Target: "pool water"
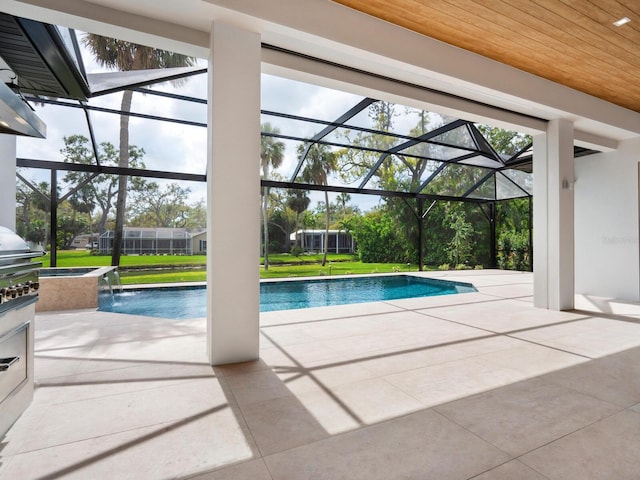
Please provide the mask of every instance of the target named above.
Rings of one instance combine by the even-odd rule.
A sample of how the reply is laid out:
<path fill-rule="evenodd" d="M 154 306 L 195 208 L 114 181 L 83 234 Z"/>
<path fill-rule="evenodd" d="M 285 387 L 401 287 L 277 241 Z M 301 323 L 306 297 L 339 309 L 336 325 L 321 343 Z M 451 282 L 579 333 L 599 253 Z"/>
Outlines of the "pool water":
<path fill-rule="evenodd" d="M 477 291 L 471 284 L 422 278 L 404 275 L 392 276 L 368 276 L 364 277 L 265 282 L 260 284 L 260 312 L 272 311 L 409 298 L 463 293 Z M 104 311 L 168 318 L 194 318 L 206 316 L 206 295 L 204 287 L 174 287 L 133 290 L 101 296 L 99 310 Z"/>

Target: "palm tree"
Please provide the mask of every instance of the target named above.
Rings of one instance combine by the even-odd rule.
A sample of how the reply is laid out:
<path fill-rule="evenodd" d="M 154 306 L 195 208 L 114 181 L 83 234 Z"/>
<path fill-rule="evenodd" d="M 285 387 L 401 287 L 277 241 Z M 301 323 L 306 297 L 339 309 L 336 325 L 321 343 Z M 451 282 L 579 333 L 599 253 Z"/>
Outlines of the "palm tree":
<path fill-rule="evenodd" d="M 301 213 L 305 211 L 308 207 L 310 203 L 310 199 L 307 195 L 307 191 L 301 190 L 296 189 L 288 191 L 288 196 L 286 202 L 287 207 L 294 211 L 296 215 L 295 220 L 295 227 L 294 231 L 297 232 L 299 223 L 299 218 Z M 303 247 L 302 243 L 299 247 Z"/>
<path fill-rule="evenodd" d="M 271 167 L 277 168 L 281 165 L 284 158 L 284 150 L 285 146 L 283 142 L 276 140 L 275 135 L 279 134 L 280 130 L 268 122 L 261 125 L 262 133 L 260 137 L 260 165 L 262 168 L 262 178 L 269 181 L 269 171 Z M 262 223 L 264 243 L 264 269 L 269 271 L 269 220 L 268 216 L 269 198 L 269 187 L 262 188 Z"/>
<path fill-rule="evenodd" d="M 261 152 L 260 157 L 262 172 L 262 179 L 269 180 L 269 171 L 271 167 L 278 168 L 282 163 L 284 156 L 285 145 L 282 141 L 277 141 L 274 136 L 280 133 L 279 129 L 267 122 L 261 126 L 262 133 L 261 138 Z M 269 253 L 268 216 L 268 207 L 269 187 L 264 187 L 262 194 L 263 237 L 264 241 L 264 269 L 268 271 L 269 265 L 268 255 Z"/>
<path fill-rule="evenodd" d="M 328 185 L 328 175 L 337 169 L 337 163 L 335 154 L 329 150 L 328 146 L 323 144 L 314 144 L 309 150 L 306 157 L 304 170 L 302 172 L 302 178 L 307 182 L 318 185 Z M 330 220 L 330 212 L 329 207 L 328 192 L 324 190 L 325 202 L 326 219 L 324 245 L 324 250 L 322 266 L 325 266 L 327 257 Z M 300 157 L 304 151 L 305 145 L 301 144 L 298 148 L 298 156 Z"/>
<path fill-rule="evenodd" d="M 124 71 L 165 68 L 192 66 L 195 62 L 195 58 L 163 50 L 153 48 L 94 34 L 87 34 L 83 40 L 84 45 L 88 47 L 99 65 Z M 126 203 L 127 183 L 128 177 L 120 174 L 118 184 L 118 193 L 116 203 L 116 219 L 111 262 L 112 266 L 118 266 L 120 261 Z M 121 110 L 120 123 L 119 167 L 126 169 L 129 165 L 129 115 L 125 112 L 130 112 L 132 100 L 133 91 L 125 90 L 122 97 Z"/>
<path fill-rule="evenodd" d="M 341 205 L 343 213 L 343 217 L 346 217 L 346 208 L 347 204 L 351 201 L 351 197 L 348 193 L 344 192 L 340 192 L 336 198 L 337 202 Z"/>

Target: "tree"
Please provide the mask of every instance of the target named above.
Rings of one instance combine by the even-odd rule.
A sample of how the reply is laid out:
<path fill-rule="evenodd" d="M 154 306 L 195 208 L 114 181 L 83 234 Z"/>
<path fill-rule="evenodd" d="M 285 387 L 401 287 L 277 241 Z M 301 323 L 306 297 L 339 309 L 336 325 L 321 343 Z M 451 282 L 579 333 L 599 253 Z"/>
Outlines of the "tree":
<path fill-rule="evenodd" d="M 66 201 L 58 205 L 57 226 L 57 240 L 56 244 L 63 250 L 71 248 L 73 240 L 76 236 L 86 231 L 89 225 L 88 215 L 86 213 L 78 212 L 70 202 Z"/>
<path fill-rule="evenodd" d="M 346 148 L 336 151 L 336 168 L 339 174 L 346 183 L 350 183 L 361 180 L 370 170 L 380 158 L 381 152 L 391 149 L 398 140 L 392 136 L 383 135 L 360 131 L 353 131 L 346 128 L 339 131 L 347 144 L 363 147 L 362 149 Z M 395 104 L 380 101 L 370 105 L 367 113 L 372 123 L 372 128 L 379 131 L 388 132 L 393 131 L 393 118 L 398 115 L 395 111 Z M 394 176 L 388 170 L 390 162 L 384 162 L 374 173 L 369 188 L 374 187 L 380 182 L 380 178 L 386 176 L 387 181 Z"/>
<path fill-rule="evenodd" d="M 341 206 L 342 210 L 343 216 L 347 216 L 347 204 L 351 201 L 351 197 L 348 193 L 344 192 L 342 192 L 338 194 L 336 198 L 336 202 Z"/>
<path fill-rule="evenodd" d="M 80 172 L 70 171 L 64 176 L 64 181 L 69 184 L 71 188 L 84 183 L 82 187 L 68 199 L 77 210 L 86 212 L 91 216 L 97 208 L 97 217 L 95 225 L 90 225 L 91 229 L 96 228 L 99 234 L 106 232 L 106 225 L 118 193 L 119 180 L 117 175 L 101 174 L 93 177 L 87 182 L 91 174 Z M 88 145 L 89 140 L 82 135 L 72 135 L 64 138 L 65 147 L 61 151 L 65 163 L 95 164 L 94 156 Z M 101 142 L 98 153 L 100 164 L 106 166 L 118 166 L 119 159 L 118 152 L 111 142 Z M 134 168 L 144 168 L 143 156 L 144 150 L 134 145 L 129 145 L 129 165 Z M 135 191 L 145 187 L 146 181 L 141 178 L 132 183 L 130 190 Z"/>
<path fill-rule="evenodd" d="M 310 200 L 305 190 L 289 190 L 287 196 L 286 204 L 288 208 L 295 212 L 295 222 L 294 231 L 297 231 L 300 223 L 300 215 L 309 208 Z"/>
<path fill-rule="evenodd" d="M 473 226 L 467 222 L 463 211 L 456 211 L 452 216 L 450 227 L 454 232 L 453 237 L 449 243 L 448 253 L 450 259 L 455 266 L 463 264 L 469 260 L 471 256 L 472 247 L 471 238 L 473 234 Z"/>
<path fill-rule="evenodd" d="M 49 197 L 50 191 L 50 184 L 46 182 L 40 182 L 32 187 L 20 181 L 17 183 L 16 200 L 16 225 L 17 233 L 27 241 L 39 244 L 53 243 L 49 237 L 51 216 L 51 206 Z M 56 244 L 62 249 L 68 249 L 77 235 L 86 231 L 89 225 L 89 214 L 85 211 L 80 211 L 71 201 L 63 201 L 56 206 L 58 210 Z"/>
<path fill-rule="evenodd" d="M 497 256 L 498 267 L 502 269 L 528 270 L 532 269 L 531 262 L 530 227 L 529 223 L 531 219 L 529 209 L 531 204 L 528 198 L 516 198 L 497 203 L 496 208 L 496 229 L 498 249 Z"/>
<path fill-rule="evenodd" d="M 277 169 L 281 164 L 284 158 L 284 154 L 285 146 L 283 142 L 277 140 L 273 135 L 278 134 L 280 130 L 267 122 L 261 125 L 261 129 L 263 133 L 261 136 L 261 150 L 260 159 L 262 171 L 262 178 L 266 180 L 269 179 L 269 172 L 271 168 Z M 268 257 L 269 249 L 268 218 L 268 209 L 269 187 L 264 187 L 262 194 L 263 237 L 264 247 L 264 269 L 268 271 L 269 265 Z"/>
<path fill-rule="evenodd" d="M 94 34 L 87 34 L 84 38 L 84 42 L 100 65 L 124 71 L 178 67 L 192 66 L 195 62 L 194 58 L 163 50 L 153 48 Z M 118 192 L 116 204 L 116 221 L 111 263 L 114 267 L 119 265 L 123 240 L 124 216 L 126 207 L 127 176 L 120 175 L 118 185 Z M 119 160 L 118 167 L 125 168 L 129 167 L 129 117 L 128 113 L 131 109 L 133 91 L 127 89 L 123 94 L 121 106 L 120 127 Z"/>
<path fill-rule="evenodd" d="M 329 150 L 327 145 L 316 143 L 309 148 L 305 161 L 305 166 L 302 172 L 302 178 L 307 182 L 318 185 L 328 186 L 328 176 L 336 170 L 337 166 L 335 154 Z M 322 265 L 325 267 L 328 250 L 328 244 L 330 220 L 330 208 L 327 190 L 324 190 L 326 218 L 325 226 L 324 249 Z M 305 145 L 301 144 L 298 148 L 298 158 L 301 159 L 305 149 Z"/>
<path fill-rule="evenodd" d="M 49 210 L 49 205 L 47 201 L 45 192 L 49 192 L 49 184 L 45 182 L 41 182 L 36 186 L 38 190 L 37 192 L 22 182 L 18 180 L 16 192 L 16 226 L 17 234 L 26 240 L 38 244 L 47 244 L 47 236 L 49 231 L 48 224 L 50 220 Z"/>
<path fill-rule="evenodd" d="M 134 198 L 136 200 L 131 208 L 133 215 L 133 223 L 137 226 L 141 226 L 175 228 L 186 228 L 191 208 L 187 203 L 187 199 L 191 191 L 189 188 L 183 188 L 177 183 L 172 183 L 162 186 L 155 182 L 149 182 L 144 189 L 137 192 Z"/>
<path fill-rule="evenodd" d="M 486 125 L 478 124 L 478 129 L 491 145 L 496 152 L 500 154 L 509 156 L 513 155 L 531 143 L 532 143 L 532 138 L 530 135 L 508 130 L 506 130 L 496 127 L 491 127 Z"/>
<path fill-rule="evenodd" d="M 202 198 L 194 203 L 189 206 L 189 211 L 187 215 L 187 220 L 184 227 L 191 231 L 205 230 L 207 223 L 207 212 L 206 203 Z"/>

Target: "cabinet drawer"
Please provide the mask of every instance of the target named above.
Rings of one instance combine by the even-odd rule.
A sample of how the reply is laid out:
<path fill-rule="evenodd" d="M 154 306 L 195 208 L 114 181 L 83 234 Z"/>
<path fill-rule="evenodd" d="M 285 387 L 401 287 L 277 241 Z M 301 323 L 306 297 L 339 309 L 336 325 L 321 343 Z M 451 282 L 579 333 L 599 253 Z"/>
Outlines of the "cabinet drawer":
<path fill-rule="evenodd" d="M 23 382 L 27 379 L 27 344 L 28 338 L 27 334 L 29 325 L 25 324 L 10 335 L 0 339 L 0 403 L 3 402 L 10 393 Z"/>

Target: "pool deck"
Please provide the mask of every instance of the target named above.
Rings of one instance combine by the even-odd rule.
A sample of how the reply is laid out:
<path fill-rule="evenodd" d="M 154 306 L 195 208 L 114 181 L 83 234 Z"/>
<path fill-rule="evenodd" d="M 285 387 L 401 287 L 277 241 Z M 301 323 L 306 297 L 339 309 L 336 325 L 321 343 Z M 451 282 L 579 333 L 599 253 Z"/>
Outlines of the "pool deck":
<path fill-rule="evenodd" d="M 0 479 L 196 479 L 200 480 L 411 479 L 543 480 L 548 479 L 638 479 L 640 461 L 640 305 L 584 296 L 577 297 L 575 312 L 554 312 L 532 308 L 532 274 L 486 270 L 430 273 L 434 277 L 474 283 L 478 293 L 262 313 L 260 360 L 222 367 L 207 366 L 204 319 L 179 321 L 83 310 L 36 315 L 36 391 L 33 403 L 0 443 Z"/>

